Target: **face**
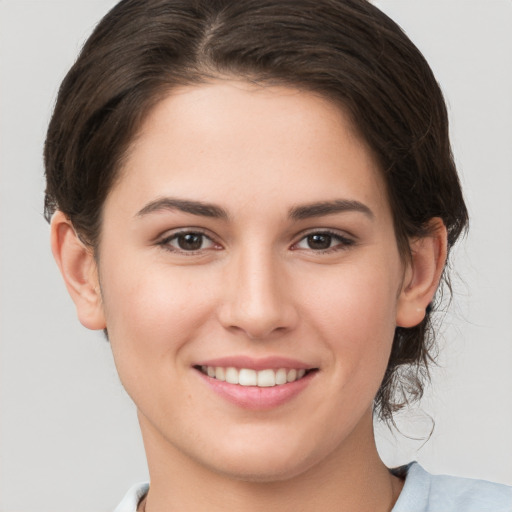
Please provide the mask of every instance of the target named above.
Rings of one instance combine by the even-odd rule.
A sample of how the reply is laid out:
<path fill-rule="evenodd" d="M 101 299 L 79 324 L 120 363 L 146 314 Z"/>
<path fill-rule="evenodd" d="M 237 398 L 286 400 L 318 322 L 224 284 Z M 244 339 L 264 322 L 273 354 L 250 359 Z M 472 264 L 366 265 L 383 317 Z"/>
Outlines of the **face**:
<path fill-rule="evenodd" d="M 286 88 L 250 86 L 242 82 L 220 82 L 179 89 L 158 105 L 148 117 L 130 151 L 119 180 L 105 202 L 99 254 L 99 275 L 105 319 L 120 379 L 137 406 L 146 446 L 223 474 L 255 480 L 283 479 L 351 453 L 351 448 L 371 442 L 371 409 L 388 361 L 395 328 L 404 270 L 397 248 L 390 209 L 375 159 L 342 110 L 319 96 Z"/>

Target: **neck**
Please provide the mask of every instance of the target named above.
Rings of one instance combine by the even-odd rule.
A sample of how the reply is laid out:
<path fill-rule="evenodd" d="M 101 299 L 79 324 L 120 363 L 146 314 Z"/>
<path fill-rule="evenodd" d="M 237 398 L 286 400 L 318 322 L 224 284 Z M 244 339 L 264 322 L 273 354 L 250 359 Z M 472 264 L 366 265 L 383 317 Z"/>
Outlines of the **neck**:
<path fill-rule="evenodd" d="M 371 410 L 363 421 L 336 451 L 330 454 L 320 462 L 295 475 L 281 479 L 268 481 L 250 481 L 238 479 L 203 466 L 162 439 L 143 416 L 139 415 L 146 450 L 151 481 L 151 487 L 145 503 L 145 512 L 159 512 L 177 510 L 208 510 L 212 512 L 231 510 L 250 512 L 268 509 L 283 512 L 302 510 L 342 511 L 361 512 L 369 510 L 376 512 L 389 512 L 393 507 L 404 483 L 390 473 L 379 457 L 374 440 Z"/>

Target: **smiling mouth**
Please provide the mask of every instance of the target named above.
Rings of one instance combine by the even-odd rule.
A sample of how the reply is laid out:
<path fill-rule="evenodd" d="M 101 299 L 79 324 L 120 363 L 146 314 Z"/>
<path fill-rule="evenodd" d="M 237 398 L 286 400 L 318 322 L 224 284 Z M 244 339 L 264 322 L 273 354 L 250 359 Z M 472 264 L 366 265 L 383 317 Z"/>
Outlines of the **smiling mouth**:
<path fill-rule="evenodd" d="M 286 368 L 257 370 L 245 368 L 205 366 L 194 366 L 194 368 L 211 378 L 231 384 L 243 386 L 270 387 L 280 386 L 300 380 L 310 373 L 317 370 L 316 368 L 310 369 L 294 369 Z"/>

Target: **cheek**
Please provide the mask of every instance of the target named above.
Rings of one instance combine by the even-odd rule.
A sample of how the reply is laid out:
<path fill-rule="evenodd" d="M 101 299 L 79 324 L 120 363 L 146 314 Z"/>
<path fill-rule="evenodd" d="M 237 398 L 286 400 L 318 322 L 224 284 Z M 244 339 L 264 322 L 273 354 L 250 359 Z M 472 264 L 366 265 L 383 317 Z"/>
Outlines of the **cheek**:
<path fill-rule="evenodd" d="M 113 266 L 102 286 L 106 320 L 112 347 L 118 368 L 121 374 L 121 366 L 141 367 L 157 359 L 166 357 L 170 353 L 175 353 L 191 339 L 208 314 L 210 307 L 207 290 L 198 291 L 197 282 L 185 272 L 171 272 L 170 268 L 138 269 L 124 269 L 120 266 Z"/>
<path fill-rule="evenodd" d="M 374 269 L 365 265 L 362 270 L 359 265 L 348 266 L 340 268 L 338 272 L 319 277 L 313 286 L 308 286 L 303 292 L 310 309 L 314 311 L 315 315 L 326 328 L 342 328 L 343 332 L 349 331 L 352 336 L 363 337 L 379 331 L 381 327 L 394 328 L 399 285 L 399 273 L 391 267 L 374 265 Z"/>
<path fill-rule="evenodd" d="M 397 294 L 400 278 L 392 266 L 382 267 L 374 266 L 374 270 L 369 272 L 366 266 L 364 272 L 359 268 L 345 268 L 336 279 L 325 280 L 321 286 L 316 286 L 315 291 L 309 298 L 311 321 L 324 343 L 328 345 L 333 356 L 340 376 L 346 382 L 354 382 L 358 385 L 380 385 L 390 354 L 395 329 Z"/>

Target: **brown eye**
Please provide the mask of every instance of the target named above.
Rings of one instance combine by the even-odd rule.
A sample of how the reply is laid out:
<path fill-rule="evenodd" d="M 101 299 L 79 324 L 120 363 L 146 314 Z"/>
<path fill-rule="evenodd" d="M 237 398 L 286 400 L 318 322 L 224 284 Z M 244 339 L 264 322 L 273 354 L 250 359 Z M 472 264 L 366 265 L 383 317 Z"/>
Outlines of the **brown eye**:
<path fill-rule="evenodd" d="M 326 231 L 319 231 L 308 234 L 301 239 L 298 243 L 293 246 L 293 249 L 308 250 L 321 253 L 342 250 L 354 245 L 355 241 L 352 239 L 337 233 Z"/>
<path fill-rule="evenodd" d="M 311 234 L 306 237 L 308 246 L 310 249 L 319 250 L 323 250 L 327 249 L 331 247 L 332 239 L 332 235 L 326 234 L 321 233 L 319 234 Z"/>
<path fill-rule="evenodd" d="M 177 244 L 180 249 L 187 251 L 193 251 L 201 249 L 202 247 L 204 235 L 200 233 L 187 233 L 185 234 L 181 234 L 176 237 Z"/>
<path fill-rule="evenodd" d="M 187 231 L 181 231 L 183 232 L 176 233 L 162 240 L 159 244 L 160 245 L 169 250 L 175 252 L 180 252 L 184 253 L 189 252 L 191 253 L 208 249 L 216 248 L 216 244 L 207 236 L 201 232 Z"/>

